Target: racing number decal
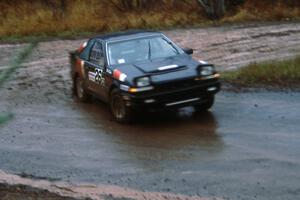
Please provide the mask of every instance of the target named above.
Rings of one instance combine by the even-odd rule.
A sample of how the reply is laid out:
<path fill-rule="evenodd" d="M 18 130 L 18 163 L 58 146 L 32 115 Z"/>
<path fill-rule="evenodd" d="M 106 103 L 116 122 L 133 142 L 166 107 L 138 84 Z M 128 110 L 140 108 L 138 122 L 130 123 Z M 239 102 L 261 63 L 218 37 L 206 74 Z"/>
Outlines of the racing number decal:
<path fill-rule="evenodd" d="M 103 86 L 105 84 L 105 80 L 103 76 L 103 69 L 99 69 L 97 68 L 96 67 L 95 72 L 89 71 L 88 77 L 89 75 L 89 80 L 90 80 L 99 84 Z"/>
<path fill-rule="evenodd" d="M 103 76 L 103 69 L 96 69 L 95 80 L 95 82 L 99 83 L 100 85 L 104 85 L 105 81 L 104 77 Z"/>

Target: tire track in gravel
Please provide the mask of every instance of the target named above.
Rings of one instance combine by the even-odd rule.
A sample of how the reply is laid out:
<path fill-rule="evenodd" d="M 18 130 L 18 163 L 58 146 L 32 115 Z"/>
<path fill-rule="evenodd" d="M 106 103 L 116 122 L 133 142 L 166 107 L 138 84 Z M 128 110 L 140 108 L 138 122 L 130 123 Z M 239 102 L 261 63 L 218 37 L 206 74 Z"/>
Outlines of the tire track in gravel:
<path fill-rule="evenodd" d="M 280 24 L 263 26 L 262 25 L 246 27 L 248 26 L 238 26 L 220 27 L 204 29 L 199 29 L 172 31 L 167 32 L 168 35 L 183 46 L 190 46 L 196 49 L 194 57 L 204 59 L 216 64 L 220 70 L 233 69 L 246 65 L 252 62 L 259 62 L 272 59 L 282 59 L 292 57 L 300 53 L 300 23 L 292 23 L 290 24 Z"/>

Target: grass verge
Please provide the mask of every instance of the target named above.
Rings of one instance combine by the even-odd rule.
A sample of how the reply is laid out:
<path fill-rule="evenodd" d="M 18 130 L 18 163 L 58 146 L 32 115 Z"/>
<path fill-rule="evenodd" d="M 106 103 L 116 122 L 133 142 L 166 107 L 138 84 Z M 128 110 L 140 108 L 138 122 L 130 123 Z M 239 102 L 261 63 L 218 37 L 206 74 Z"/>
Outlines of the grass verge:
<path fill-rule="evenodd" d="M 0 90 L 1 88 L 5 82 L 7 82 L 12 75 L 21 65 L 28 57 L 32 53 L 33 49 L 37 46 L 38 43 L 37 42 L 33 42 L 26 47 L 11 61 L 10 66 L 7 70 L 1 72 L 0 75 Z M 0 125 L 6 122 L 12 118 L 14 114 L 10 113 L 0 113 Z"/>
<path fill-rule="evenodd" d="M 249 87 L 283 88 L 296 89 L 300 89 L 300 55 L 295 58 L 287 60 L 279 61 L 270 61 L 262 63 L 253 63 L 247 66 L 236 71 L 224 72 L 222 75 L 224 81 L 234 86 Z"/>

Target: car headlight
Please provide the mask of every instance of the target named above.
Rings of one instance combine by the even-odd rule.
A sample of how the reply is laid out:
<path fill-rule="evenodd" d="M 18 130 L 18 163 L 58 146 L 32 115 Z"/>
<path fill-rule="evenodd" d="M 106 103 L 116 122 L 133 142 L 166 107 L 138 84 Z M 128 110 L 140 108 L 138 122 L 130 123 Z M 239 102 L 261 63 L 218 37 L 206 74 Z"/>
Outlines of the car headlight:
<path fill-rule="evenodd" d="M 140 87 L 145 87 L 150 85 L 150 78 L 148 77 L 140 77 L 142 78 L 138 78 L 136 81 L 137 86 Z"/>
<path fill-rule="evenodd" d="M 214 74 L 215 70 L 214 66 L 201 66 L 200 69 L 200 75 L 203 76 L 209 76 Z"/>

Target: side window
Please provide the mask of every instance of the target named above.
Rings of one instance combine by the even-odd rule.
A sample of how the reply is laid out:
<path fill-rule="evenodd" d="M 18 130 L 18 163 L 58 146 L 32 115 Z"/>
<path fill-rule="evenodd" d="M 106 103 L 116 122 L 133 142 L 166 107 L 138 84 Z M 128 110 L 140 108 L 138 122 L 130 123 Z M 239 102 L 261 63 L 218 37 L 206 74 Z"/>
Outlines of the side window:
<path fill-rule="evenodd" d="M 93 38 L 92 40 L 89 40 L 87 46 L 86 47 L 80 55 L 80 58 L 84 60 L 88 60 L 89 59 L 89 55 L 91 48 L 94 43 L 94 42 Z"/>
<path fill-rule="evenodd" d="M 103 66 L 104 64 L 104 58 L 102 44 L 98 42 L 95 42 L 94 46 L 92 47 L 89 59 L 89 61 L 97 65 Z"/>

